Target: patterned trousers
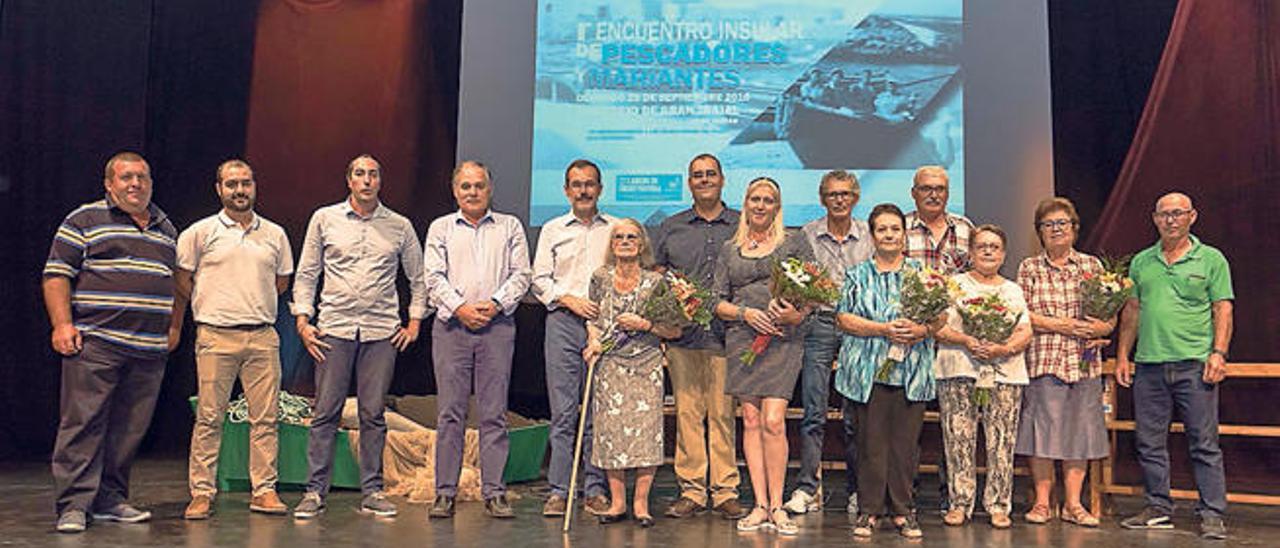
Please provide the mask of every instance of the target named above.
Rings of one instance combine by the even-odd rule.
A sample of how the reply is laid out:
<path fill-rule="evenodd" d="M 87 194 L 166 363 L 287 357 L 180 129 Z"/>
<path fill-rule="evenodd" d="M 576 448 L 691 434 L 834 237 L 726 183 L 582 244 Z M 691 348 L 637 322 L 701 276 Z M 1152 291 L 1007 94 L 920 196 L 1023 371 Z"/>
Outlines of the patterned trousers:
<path fill-rule="evenodd" d="M 947 480 L 950 492 L 950 508 L 961 508 L 968 517 L 972 514 L 976 492 L 976 467 L 975 458 L 978 423 L 982 422 L 985 435 L 987 475 L 983 501 L 984 507 L 989 514 L 1011 512 L 1014 452 L 1020 412 L 1022 386 L 997 383 L 987 409 L 981 409 L 971 401 L 976 386 L 973 379 L 957 378 L 940 380 L 937 385 L 947 469 Z"/>

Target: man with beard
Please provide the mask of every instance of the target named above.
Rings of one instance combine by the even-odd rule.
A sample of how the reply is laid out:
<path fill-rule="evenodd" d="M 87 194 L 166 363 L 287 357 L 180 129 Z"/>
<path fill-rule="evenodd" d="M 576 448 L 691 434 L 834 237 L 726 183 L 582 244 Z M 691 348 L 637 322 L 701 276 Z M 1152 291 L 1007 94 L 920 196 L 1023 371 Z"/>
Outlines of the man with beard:
<path fill-rule="evenodd" d="M 545 223 L 540 234 L 533 267 L 532 292 L 548 309 L 544 349 L 547 384 L 551 415 L 548 478 L 550 493 L 542 508 L 544 516 L 561 516 L 565 513 L 579 413 L 578 407 L 586 375 L 586 365 L 581 354 L 587 342 L 586 322 L 596 319 L 598 306 L 587 298 L 591 276 L 604 262 L 614 218 L 599 212 L 597 204 L 602 188 L 599 167 L 589 160 L 579 159 L 570 163 L 565 174 L 564 190 L 572 210 Z M 609 509 L 603 472 L 591 464 L 591 422 L 590 410 L 584 426 L 582 455 L 586 511 L 599 515 Z"/>
<path fill-rule="evenodd" d="M 218 166 L 215 189 L 224 209 L 195 223 L 180 234 L 177 247 L 176 300 L 180 312 L 190 298 L 196 329 L 196 354 L 198 402 L 189 455 L 189 487 L 192 499 L 183 516 L 189 520 L 207 519 L 213 512 L 216 470 L 223 421 L 233 384 L 239 377 L 248 404 L 250 431 L 249 469 L 252 488 L 250 511 L 282 515 L 288 510 L 277 495 L 277 441 L 276 420 L 281 372 L 278 335 L 275 329 L 278 295 L 286 289 L 294 265 L 289 241 L 283 228 L 255 213 L 256 183 L 250 165 L 236 158 Z M 174 313 L 171 331 L 180 334 L 184 313 Z"/>
<path fill-rule="evenodd" d="M 51 464 L 55 487 L 57 532 L 82 533 L 88 524 L 89 512 L 94 520 L 133 523 L 150 520 L 152 514 L 128 504 L 130 465 L 150 423 L 163 377 L 167 355 L 178 342 L 168 330 L 174 305 L 175 231 L 166 214 L 151 202 L 152 181 L 148 163 L 135 152 L 120 152 L 105 164 L 104 199 L 82 205 L 69 214 L 57 229 L 43 273 L 42 290 L 52 329 L 51 347 L 62 356 L 59 423 Z"/>
<path fill-rule="evenodd" d="M 386 435 L 385 396 L 393 378 L 396 351 L 402 352 L 418 338 L 421 319 L 428 314 L 421 250 L 412 222 L 379 202 L 382 167 L 371 155 L 359 155 L 348 164 L 346 179 L 350 194 L 345 201 L 318 209 L 310 220 L 296 274 L 292 308 L 300 338 L 315 362 L 315 404 L 308 445 L 309 477 L 304 497 L 294 510 L 294 518 L 309 519 L 323 512 L 330 485 L 335 435 L 351 380 L 355 376 L 359 425 L 359 457 L 362 494 L 360 512 L 384 517 L 395 516 L 398 508 L 383 494 L 382 459 Z M 396 281 L 398 264 L 408 279 L 411 294 L 407 324 L 401 325 Z M 317 314 L 313 299 L 322 273 L 324 279 L 316 325 L 309 320 Z"/>

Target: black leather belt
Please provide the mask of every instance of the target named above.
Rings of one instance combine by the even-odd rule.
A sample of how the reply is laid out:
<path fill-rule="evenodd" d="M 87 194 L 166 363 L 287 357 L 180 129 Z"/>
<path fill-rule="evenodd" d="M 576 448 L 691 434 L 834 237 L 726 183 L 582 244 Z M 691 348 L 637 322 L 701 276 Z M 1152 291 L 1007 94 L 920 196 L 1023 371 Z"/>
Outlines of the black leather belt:
<path fill-rule="evenodd" d="M 237 330 L 242 331 L 249 331 L 258 330 L 264 328 L 270 327 L 274 324 L 264 323 L 231 325 L 227 326 L 201 323 L 199 325 L 221 329 Z"/>

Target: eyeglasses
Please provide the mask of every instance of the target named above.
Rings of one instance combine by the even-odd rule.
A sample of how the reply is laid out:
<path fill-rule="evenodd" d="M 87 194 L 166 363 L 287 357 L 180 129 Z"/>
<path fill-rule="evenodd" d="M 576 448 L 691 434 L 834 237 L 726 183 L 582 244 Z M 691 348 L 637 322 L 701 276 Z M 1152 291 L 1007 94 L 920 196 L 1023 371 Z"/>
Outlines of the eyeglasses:
<path fill-rule="evenodd" d="M 918 186 L 914 186 L 912 190 L 924 195 L 941 195 L 947 192 L 948 187 L 944 185 L 931 185 L 927 186 L 922 185 Z"/>
<path fill-rule="evenodd" d="M 824 194 L 824 197 L 830 200 L 843 199 L 852 199 L 856 194 L 850 191 L 832 191 Z"/>
<path fill-rule="evenodd" d="M 1172 209 L 1174 210 L 1157 211 L 1153 212 L 1153 218 L 1159 220 L 1168 221 L 1181 220 L 1193 212 L 1193 209 Z"/>
<path fill-rule="evenodd" d="M 626 233 L 613 234 L 612 238 L 619 241 L 632 240 L 639 240 L 640 236 L 636 234 Z"/>
<path fill-rule="evenodd" d="M 1069 219 L 1056 219 L 1058 220 L 1046 221 L 1039 222 L 1039 228 L 1052 230 L 1059 229 L 1064 230 L 1075 223 Z"/>

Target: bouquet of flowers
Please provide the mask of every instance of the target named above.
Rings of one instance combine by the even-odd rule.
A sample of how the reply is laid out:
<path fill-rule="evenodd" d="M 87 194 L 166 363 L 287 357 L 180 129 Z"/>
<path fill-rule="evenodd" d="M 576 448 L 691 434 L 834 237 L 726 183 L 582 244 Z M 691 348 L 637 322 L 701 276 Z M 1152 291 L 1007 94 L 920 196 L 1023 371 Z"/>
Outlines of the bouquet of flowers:
<path fill-rule="evenodd" d="M 794 307 L 801 308 L 811 305 L 833 304 L 839 297 L 839 289 L 831 279 L 826 269 L 817 263 L 790 257 L 782 260 L 772 260 L 771 267 L 770 290 L 772 298 L 785 301 Z M 739 356 L 744 365 L 751 365 L 768 346 L 773 336 L 765 334 L 757 334 L 750 347 Z"/>
<path fill-rule="evenodd" d="M 919 324 L 926 324 L 935 319 L 951 305 L 952 297 L 958 290 L 956 283 L 940 272 L 931 268 L 926 267 L 921 270 L 909 269 L 904 270 L 898 305 L 900 316 Z M 894 367 L 905 359 L 909 347 L 903 344 L 894 343 L 890 347 L 886 358 L 877 370 L 876 379 L 880 381 L 887 381 Z"/>
<path fill-rule="evenodd" d="M 967 298 L 957 304 L 957 310 L 961 318 L 964 332 L 982 341 L 994 343 L 1002 343 L 1008 339 L 1022 316 L 1021 311 L 1015 314 L 999 296 L 995 293 L 985 296 Z M 974 403 L 980 407 L 986 407 L 991 402 L 991 392 L 995 384 L 995 369 L 993 363 L 983 361 L 978 363 L 979 371 L 973 398 Z"/>
<path fill-rule="evenodd" d="M 660 283 L 643 305 L 639 315 L 653 323 L 682 328 L 693 323 L 704 329 L 708 329 L 713 315 L 706 305 L 711 302 L 710 293 L 684 274 L 675 270 L 668 270 Z M 632 337 L 628 331 L 617 329 L 615 324 L 601 340 L 601 355 L 621 347 Z"/>
<path fill-rule="evenodd" d="M 1103 269 L 1102 274 L 1085 273 L 1080 283 L 1082 306 L 1082 311 L 1085 317 L 1107 320 L 1116 316 L 1133 293 L 1133 281 L 1128 276 L 1128 266 L 1131 255 L 1119 259 L 1102 257 Z M 1087 346 L 1083 353 L 1080 364 L 1081 371 L 1087 373 L 1099 356 L 1100 346 Z"/>

